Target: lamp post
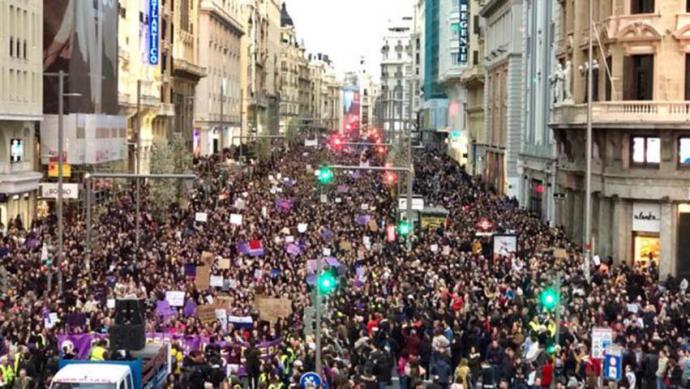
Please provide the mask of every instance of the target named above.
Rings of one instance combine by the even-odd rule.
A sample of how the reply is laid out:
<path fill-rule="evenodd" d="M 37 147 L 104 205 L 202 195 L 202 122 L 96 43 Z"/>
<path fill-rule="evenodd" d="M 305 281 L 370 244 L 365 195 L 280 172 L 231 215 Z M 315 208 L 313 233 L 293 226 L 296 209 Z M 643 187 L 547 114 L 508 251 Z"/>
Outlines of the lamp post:
<path fill-rule="evenodd" d="M 78 97 L 83 96 L 79 93 L 64 93 L 64 78 L 69 75 L 62 70 L 55 73 L 44 73 L 44 76 L 54 76 L 58 77 L 58 132 L 57 136 L 58 170 L 58 189 L 56 207 L 58 230 L 58 250 L 56 259 L 58 282 L 58 292 L 61 296 L 63 289 L 63 280 L 61 266 L 61 259 L 64 249 L 63 193 L 63 185 L 64 177 L 63 173 L 64 161 L 64 97 Z M 52 271 L 50 267 L 48 269 L 48 290 L 50 293 L 52 286 Z"/>

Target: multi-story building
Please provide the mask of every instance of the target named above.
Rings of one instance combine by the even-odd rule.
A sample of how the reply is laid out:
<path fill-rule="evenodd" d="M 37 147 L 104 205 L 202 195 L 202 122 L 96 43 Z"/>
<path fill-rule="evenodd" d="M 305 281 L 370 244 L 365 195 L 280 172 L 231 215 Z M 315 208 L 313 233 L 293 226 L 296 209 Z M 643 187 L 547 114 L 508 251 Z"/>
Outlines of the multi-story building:
<path fill-rule="evenodd" d="M 1 230 L 6 231 L 9 220 L 19 218 L 25 227 L 29 225 L 35 213 L 37 191 L 42 175 L 36 171 L 41 167 L 37 163 L 36 131 L 43 112 L 42 99 L 42 64 L 43 57 L 42 44 L 43 30 L 41 21 L 43 17 L 43 0 L 2 0 L 0 4 L 0 60 L 0 215 Z"/>
<path fill-rule="evenodd" d="M 521 22 L 523 16 L 522 3 L 508 0 L 489 0 L 480 10 L 480 15 L 485 19 L 486 33 L 484 64 L 486 71 L 485 94 L 485 129 L 486 133 L 483 137 L 487 142 L 476 147 L 478 156 L 483 160 L 482 173 L 487 183 L 499 193 L 517 197 L 519 193 L 520 177 L 518 170 L 518 161 L 522 139 L 522 96 L 524 92 L 522 54 L 523 41 L 522 36 L 523 26 Z"/>
<path fill-rule="evenodd" d="M 182 0 L 177 2 L 169 1 L 170 6 L 176 3 L 176 8 L 172 10 L 175 25 L 173 44 L 173 102 L 176 114 L 173 131 L 182 135 L 190 151 L 199 151 L 199 133 L 197 130 L 195 137 L 194 120 L 194 110 L 196 90 L 199 81 L 206 76 L 206 67 L 202 65 L 199 58 L 200 48 L 199 35 L 200 25 L 198 0 Z"/>
<path fill-rule="evenodd" d="M 247 20 L 247 38 L 243 44 L 242 50 L 247 54 L 246 69 L 247 94 L 246 103 L 246 122 L 251 132 L 261 132 L 276 133 L 279 129 L 279 61 L 281 34 L 280 22 L 281 18 L 281 8 L 276 0 L 244 0 L 242 7 L 243 20 Z"/>
<path fill-rule="evenodd" d="M 300 83 L 300 72 L 307 63 L 305 55 L 305 49 L 298 41 L 294 24 L 287 10 L 286 3 L 283 3 L 281 13 L 281 41 L 282 47 L 280 55 L 280 130 L 283 133 L 289 130 L 297 130 L 301 129 L 303 124 L 302 109 L 300 105 L 304 96 L 300 88 L 306 86 Z"/>
<path fill-rule="evenodd" d="M 171 90 L 172 50 L 170 45 L 172 32 L 169 12 L 165 12 L 167 6 L 156 0 L 148 0 L 144 2 L 137 0 L 121 0 L 118 4 L 119 19 L 116 24 L 117 33 L 118 73 L 118 81 L 116 85 L 120 113 L 127 118 L 127 133 L 129 141 L 129 158 L 130 170 L 148 173 L 150 166 L 150 160 L 154 136 L 165 138 L 172 124 L 170 119 L 174 116 L 174 107 L 171 103 Z"/>
<path fill-rule="evenodd" d="M 461 164 L 466 165 L 469 158 L 469 146 L 471 140 L 466 121 L 466 109 L 468 101 L 467 91 L 461 77 L 468 68 L 479 63 L 478 29 L 470 30 L 479 20 L 477 3 L 473 8 L 470 0 L 440 0 L 439 6 L 441 18 L 439 26 L 439 75 L 438 82 L 448 98 L 448 116 L 445 128 L 438 128 L 448 134 L 448 154 Z M 478 18 L 473 18 L 474 14 Z"/>
<path fill-rule="evenodd" d="M 153 1 L 144 11 L 141 2 L 124 2 L 120 8 L 117 2 L 59 1 L 44 0 L 44 9 L 51 12 L 43 12 L 43 106 L 44 118 L 40 125 L 40 156 L 42 164 L 48 165 L 58 157 L 59 79 L 56 75 L 59 71 L 64 72 L 63 108 L 64 118 L 64 149 L 62 154 L 67 165 L 64 170 L 66 181 L 80 182 L 84 172 L 102 169 L 125 168 L 127 153 L 127 116 L 121 116 L 120 100 L 131 101 L 130 117 L 134 115 L 136 104 L 136 77 L 132 76 L 133 71 L 146 73 L 148 79 L 157 80 L 159 88 L 161 76 L 158 66 L 148 65 L 160 62 L 160 25 L 155 17 L 160 15 L 160 10 Z M 148 128 L 148 133 L 142 136 L 150 142 L 152 136 L 151 126 L 158 113 L 161 94 L 157 94 L 156 110 L 141 116 L 142 127 Z M 130 90 L 121 90 L 119 80 L 125 79 Z M 150 19 L 158 22 L 149 24 L 149 14 L 154 16 Z M 117 34 L 127 29 L 128 33 Z M 135 4 L 136 8 L 126 7 Z M 150 41 L 150 47 L 145 44 Z"/>
<path fill-rule="evenodd" d="M 326 54 L 320 53 L 308 54 L 309 66 L 309 77 L 311 81 L 311 86 L 309 110 L 308 116 L 311 120 L 312 127 L 318 130 L 324 131 L 328 130 L 332 131 L 340 128 L 340 99 L 341 87 L 337 80 L 330 58 Z"/>
<path fill-rule="evenodd" d="M 465 127 L 467 135 L 467 152 L 468 156 L 465 162 L 467 171 L 472 174 L 481 174 L 483 170 L 482 159 L 478 154 L 477 150 L 484 145 L 488 144 L 487 133 L 484 129 L 485 122 L 484 115 L 484 108 L 485 70 L 483 65 L 485 32 L 483 21 L 478 12 L 481 8 L 481 2 L 477 0 L 470 0 L 470 31 L 469 51 L 471 61 L 463 72 L 460 81 L 466 91 L 465 112 Z"/>
<path fill-rule="evenodd" d="M 518 172 L 521 176 L 519 194 L 520 204 L 544 220 L 554 223 L 556 183 L 556 152 L 552 134 L 549 127 L 551 92 L 549 77 L 554 63 L 553 28 L 557 31 L 561 26 L 555 19 L 555 7 L 553 2 L 525 2 L 524 36 L 524 82 L 522 146 L 519 159 Z"/>
<path fill-rule="evenodd" d="M 594 28 L 592 115 L 593 138 L 592 167 L 592 220 L 593 252 L 600 255 L 610 255 L 618 262 L 638 266 L 658 264 L 661 278 L 671 274 L 687 277 L 690 273 L 690 211 L 687 183 L 690 177 L 690 126 L 688 119 L 690 111 L 690 21 L 685 0 L 644 1 L 640 0 L 594 2 Z M 554 89 L 555 95 L 551 122 L 558 148 L 558 190 L 566 196 L 558 205 L 558 219 L 572 238 L 579 240 L 584 232 L 586 121 L 587 123 L 586 92 L 588 61 L 588 9 L 586 3 L 567 1 L 555 4 L 563 30 L 556 31 L 557 49 Z"/>
<path fill-rule="evenodd" d="M 390 133 L 403 131 L 416 119 L 413 110 L 415 91 L 413 90 L 415 77 L 413 51 L 413 45 L 417 43 L 412 41 L 413 33 L 413 17 L 403 17 L 402 20 L 390 24 L 383 38 L 381 69 L 381 95 L 383 107 L 383 128 L 385 132 Z"/>
<path fill-rule="evenodd" d="M 380 88 L 378 84 L 371 75 L 366 72 L 366 68 L 363 68 L 360 73 L 359 82 L 360 103 L 361 107 L 360 120 L 360 127 L 363 131 L 375 125 L 376 121 L 375 115 L 376 113 L 374 109 L 376 98 L 380 92 Z"/>
<path fill-rule="evenodd" d="M 193 135 L 195 150 L 203 155 L 215 153 L 229 146 L 235 137 L 241 134 L 242 117 L 241 54 L 241 40 L 246 31 L 242 21 L 241 5 L 239 0 L 201 0 L 199 6 L 199 63 L 205 65 L 207 75 L 199 81 L 196 91 L 194 107 L 194 131 Z"/>
<path fill-rule="evenodd" d="M 443 89 L 439 83 L 439 75 L 440 57 L 448 53 L 440 53 L 440 33 L 442 21 L 446 16 L 441 14 L 441 0 L 424 0 L 423 20 L 424 26 L 423 39 L 421 43 L 424 53 L 423 57 L 422 94 L 423 100 L 421 108 L 420 129 L 423 133 L 425 143 L 438 145 L 442 138 L 446 137 L 445 132 L 438 134 L 437 130 L 447 128 L 448 106 L 448 99 Z"/>

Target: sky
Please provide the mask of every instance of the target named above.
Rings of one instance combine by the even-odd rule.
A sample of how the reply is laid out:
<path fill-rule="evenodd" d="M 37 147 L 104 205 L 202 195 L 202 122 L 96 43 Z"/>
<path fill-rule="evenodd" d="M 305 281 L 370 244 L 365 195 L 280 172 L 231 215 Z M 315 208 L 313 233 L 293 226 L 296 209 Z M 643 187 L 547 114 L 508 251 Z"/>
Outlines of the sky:
<path fill-rule="evenodd" d="M 414 16 L 413 0 L 286 0 L 288 12 L 291 16 L 295 25 L 298 40 L 304 41 L 308 53 L 322 52 L 332 59 L 339 76 L 348 71 L 358 70 L 361 56 L 365 57 L 368 72 L 378 77 L 380 73 L 380 66 L 382 39 L 387 27 L 389 20 L 398 21 L 404 16 Z"/>

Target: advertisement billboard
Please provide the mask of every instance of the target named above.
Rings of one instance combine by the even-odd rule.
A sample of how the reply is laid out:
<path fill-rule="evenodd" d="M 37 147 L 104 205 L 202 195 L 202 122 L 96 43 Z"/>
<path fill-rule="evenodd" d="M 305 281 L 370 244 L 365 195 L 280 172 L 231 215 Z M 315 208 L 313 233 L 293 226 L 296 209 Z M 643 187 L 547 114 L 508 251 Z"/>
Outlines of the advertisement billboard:
<path fill-rule="evenodd" d="M 469 41 L 469 19 L 470 15 L 469 8 L 469 0 L 459 0 L 459 29 L 458 34 L 459 38 L 459 42 L 458 63 L 464 65 L 468 63 Z"/>
<path fill-rule="evenodd" d="M 343 115 L 343 130 L 354 137 L 358 137 L 360 122 L 360 106 L 361 108 L 359 88 L 352 86 L 347 86 L 342 89 Z"/>
<path fill-rule="evenodd" d="M 118 0 L 85 1 L 81 0 L 43 0 L 44 13 L 43 27 L 43 68 L 46 73 L 54 73 L 61 70 L 68 74 L 65 80 L 64 93 L 79 94 L 64 99 L 65 113 L 91 113 L 116 115 L 118 110 Z M 51 114 L 57 113 L 58 101 L 58 78 L 53 76 L 45 76 L 43 80 L 44 86 L 44 113 Z"/>

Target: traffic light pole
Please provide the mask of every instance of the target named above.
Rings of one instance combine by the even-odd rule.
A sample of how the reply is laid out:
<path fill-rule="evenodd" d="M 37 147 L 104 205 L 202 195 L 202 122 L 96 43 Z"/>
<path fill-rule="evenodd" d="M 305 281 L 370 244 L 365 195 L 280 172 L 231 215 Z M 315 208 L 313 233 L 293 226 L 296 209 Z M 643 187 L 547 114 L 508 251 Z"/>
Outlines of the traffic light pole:
<path fill-rule="evenodd" d="M 409 167 L 396 167 L 374 166 L 342 165 L 328 165 L 328 168 L 336 170 L 355 170 L 378 171 L 389 171 L 406 173 L 407 177 L 406 211 L 406 218 L 409 223 L 412 219 L 412 194 L 414 169 L 412 163 Z M 407 242 L 408 249 L 411 248 L 411 242 L 408 235 Z"/>
<path fill-rule="evenodd" d="M 315 365 L 316 373 L 321 377 L 322 371 L 322 364 L 321 355 L 322 351 L 321 342 L 321 294 L 320 294 L 318 281 L 323 269 L 323 267 L 321 255 L 317 255 L 316 264 L 316 273 L 314 286 L 316 299 L 315 304 L 315 323 L 316 321 L 315 338 L 316 347 L 315 354 Z M 321 205 L 319 205 L 318 210 L 317 220 L 321 221 L 321 213 L 320 209 Z M 319 202 L 321 201 L 321 197 L 323 194 L 323 186 L 321 186 L 320 191 Z"/>

